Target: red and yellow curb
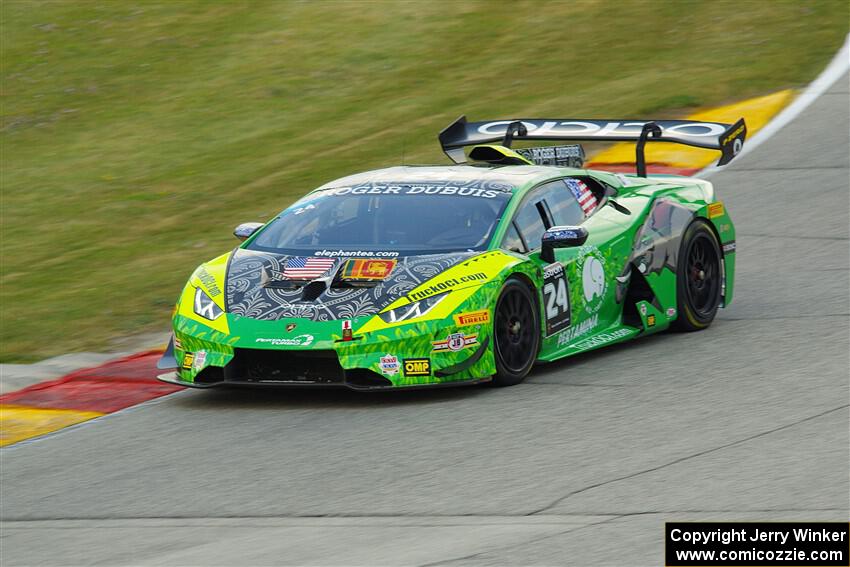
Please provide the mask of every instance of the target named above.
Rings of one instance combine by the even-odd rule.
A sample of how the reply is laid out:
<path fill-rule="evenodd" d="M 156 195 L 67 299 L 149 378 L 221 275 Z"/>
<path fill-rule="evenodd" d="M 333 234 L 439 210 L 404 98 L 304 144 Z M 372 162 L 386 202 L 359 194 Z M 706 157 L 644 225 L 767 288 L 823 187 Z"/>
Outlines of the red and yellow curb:
<path fill-rule="evenodd" d="M 697 112 L 686 117 L 690 120 L 733 123 L 743 116 L 746 122 L 749 137 L 762 128 L 794 98 L 796 93 L 792 88 L 767 95 Z M 677 144 L 650 143 L 646 145 L 645 153 L 650 173 L 665 173 L 681 175 L 691 175 L 706 167 L 718 159 L 715 151 L 691 147 Z M 635 148 L 634 143 L 618 143 L 602 151 L 591 158 L 587 167 L 615 171 L 634 172 Z"/>
<path fill-rule="evenodd" d="M 96 367 L 75 371 L 61 378 L 41 383 L 0 396 L 0 447 L 49 433 L 180 390 L 181 387 L 156 381 L 156 363 L 162 352 L 156 349 L 111 361 Z"/>

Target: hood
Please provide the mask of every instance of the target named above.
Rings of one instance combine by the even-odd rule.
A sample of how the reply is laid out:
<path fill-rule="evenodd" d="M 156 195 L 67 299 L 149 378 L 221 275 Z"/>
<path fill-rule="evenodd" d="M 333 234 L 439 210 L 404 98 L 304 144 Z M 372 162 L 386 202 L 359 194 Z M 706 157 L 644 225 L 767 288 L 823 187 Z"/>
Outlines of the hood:
<path fill-rule="evenodd" d="M 347 259 L 335 259 L 325 275 L 315 280 L 294 280 L 284 277 L 288 261 L 299 257 L 237 248 L 231 258 L 226 273 L 226 312 L 258 320 L 276 320 L 288 318 L 302 318 L 317 321 L 328 321 L 373 315 L 447 269 L 479 253 L 471 252 L 400 257 L 389 275 L 380 281 L 358 282 L 356 286 L 339 280 L 341 268 Z"/>

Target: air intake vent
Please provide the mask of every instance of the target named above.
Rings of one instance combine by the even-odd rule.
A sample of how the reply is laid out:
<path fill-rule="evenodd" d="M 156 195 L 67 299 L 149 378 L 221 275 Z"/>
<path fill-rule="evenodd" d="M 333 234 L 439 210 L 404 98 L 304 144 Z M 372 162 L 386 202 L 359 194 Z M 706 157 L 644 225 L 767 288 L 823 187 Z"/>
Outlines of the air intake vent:
<path fill-rule="evenodd" d="M 302 292 L 301 301 L 313 301 L 321 295 L 326 290 L 327 286 L 326 281 L 313 281 L 305 286 Z"/>

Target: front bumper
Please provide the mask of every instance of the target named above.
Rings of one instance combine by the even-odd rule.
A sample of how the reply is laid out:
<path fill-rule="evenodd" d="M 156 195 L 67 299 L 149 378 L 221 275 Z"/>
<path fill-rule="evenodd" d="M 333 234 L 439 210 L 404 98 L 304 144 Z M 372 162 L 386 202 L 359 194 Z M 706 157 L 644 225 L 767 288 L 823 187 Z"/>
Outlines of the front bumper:
<path fill-rule="evenodd" d="M 270 331 L 264 329 L 261 339 L 258 335 L 214 333 L 195 324 L 190 326 L 175 320 L 175 335 L 158 365 L 161 370 L 174 370 L 158 377 L 162 381 L 189 387 L 204 388 L 225 385 L 242 386 L 345 387 L 358 390 L 372 390 L 466 384 L 489 381 L 495 372 L 489 325 L 453 328 L 451 319 L 393 327 L 354 335 L 354 340 L 343 341 L 319 327 L 300 321 L 297 328 L 310 337 L 311 344 L 295 346 L 288 340 L 279 344 L 270 343 Z M 453 332 L 461 336 L 454 351 L 446 347 L 446 336 Z M 335 330 L 342 325 L 337 321 L 326 324 Z M 288 322 L 274 324 L 278 330 L 287 328 Z"/>

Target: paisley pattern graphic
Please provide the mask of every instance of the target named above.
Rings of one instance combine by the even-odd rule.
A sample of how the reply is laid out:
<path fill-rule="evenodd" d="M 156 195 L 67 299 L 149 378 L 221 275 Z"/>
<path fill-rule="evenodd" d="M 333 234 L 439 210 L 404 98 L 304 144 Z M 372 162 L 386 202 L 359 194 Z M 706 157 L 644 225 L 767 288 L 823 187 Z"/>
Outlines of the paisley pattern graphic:
<path fill-rule="evenodd" d="M 363 287 L 327 287 L 313 298 L 306 286 L 323 285 L 309 282 L 292 282 L 290 287 L 279 286 L 288 256 L 266 252 L 238 249 L 234 253 L 228 270 L 226 284 L 226 303 L 227 311 L 234 314 L 259 320 L 278 320 L 286 318 L 303 318 L 315 321 L 327 321 L 354 318 L 374 314 L 423 283 L 456 264 L 473 256 L 473 252 L 466 253 L 413 256 L 401 258 L 387 279 L 373 286 Z M 336 275 L 343 261 L 339 260 L 329 273 Z M 334 278 L 328 278 L 319 281 L 329 284 Z"/>

